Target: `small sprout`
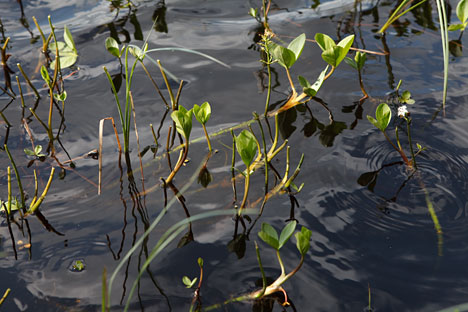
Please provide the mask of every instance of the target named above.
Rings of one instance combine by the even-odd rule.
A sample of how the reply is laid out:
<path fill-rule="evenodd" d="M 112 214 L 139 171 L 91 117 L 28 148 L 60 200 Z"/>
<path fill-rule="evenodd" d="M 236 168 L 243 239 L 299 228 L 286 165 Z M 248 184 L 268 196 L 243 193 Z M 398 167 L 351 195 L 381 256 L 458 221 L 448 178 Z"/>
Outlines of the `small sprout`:
<path fill-rule="evenodd" d="M 415 100 L 411 98 L 411 93 L 407 90 L 405 90 L 399 98 L 400 103 L 405 104 L 410 104 L 410 105 L 415 103 Z"/>
<path fill-rule="evenodd" d="M 189 139 L 192 127 L 192 110 L 188 110 L 183 107 L 184 106 L 179 106 L 179 109 L 171 113 L 171 117 L 175 123 L 176 125 L 176 130 L 188 141 Z"/>
<path fill-rule="evenodd" d="M 60 94 L 58 94 L 54 93 L 53 96 L 56 101 L 58 101 L 65 102 L 65 101 L 67 97 L 67 93 L 65 90 Z"/>
<path fill-rule="evenodd" d="M 407 106 L 405 105 L 403 105 L 398 108 L 398 117 L 403 118 L 407 117 L 409 114 L 408 109 L 407 111 Z"/>
<path fill-rule="evenodd" d="M 203 268 L 204 263 L 203 258 L 199 257 L 197 261 L 200 268 Z"/>
<path fill-rule="evenodd" d="M 362 70 L 366 60 L 366 53 L 358 51 L 357 51 L 354 59 L 348 58 L 350 57 L 345 57 L 344 61 L 355 69 L 359 71 Z"/>
<path fill-rule="evenodd" d="M 134 46 L 129 47 L 129 52 L 136 58 L 140 61 L 143 61 L 144 58 L 148 49 L 148 44 L 146 43 L 143 48 L 143 49 L 138 48 L 140 47 Z"/>
<path fill-rule="evenodd" d="M 258 8 L 250 8 L 249 13 L 249 15 L 256 19 L 258 18 Z"/>
<path fill-rule="evenodd" d="M 388 125 L 389 125 L 392 115 L 390 107 L 386 103 L 382 103 L 377 107 L 376 112 L 376 118 L 371 117 L 370 115 L 367 115 L 367 119 L 376 127 L 383 132 L 384 132 Z"/>
<path fill-rule="evenodd" d="M 41 145 L 36 145 L 33 151 L 29 149 L 25 148 L 24 151 L 26 155 L 31 156 L 38 158 L 44 157 L 47 155 L 42 153 L 41 153 L 43 148 L 42 147 Z"/>
<path fill-rule="evenodd" d="M 182 281 L 186 287 L 187 288 L 192 288 L 195 284 L 196 283 L 198 278 L 196 277 L 192 280 L 190 280 L 190 278 L 186 276 L 183 276 Z"/>
<path fill-rule="evenodd" d="M 84 262 L 84 260 L 81 260 L 77 259 L 79 260 L 74 260 L 71 265 L 70 270 L 70 271 L 75 272 L 81 272 L 85 270 L 86 266 Z"/>
<path fill-rule="evenodd" d="M 41 67 L 40 73 L 41 71 L 41 76 L 48 86 L 50 87 L 51 81 L 50 82 L 50 77 L 47 69 L 43 64 Z"/>
<path fill-rule="evenodd" d="M 211 107 L 209 103 L 208 102 L 204 102 L 201 106 L 198 106 L 196 103 L 193 108 L 193 112 L 198 122 L 199 122 L 203 125 L 205 125 L 208 120 L 210 119 L 211 113 Z"/>
<path fill-rule="evenodd" d="M 305 255 L 310 247 L 310 241 L 312 233 L 308 228 L 302 227 L 300 232 L 295 233 L 296 241 L 296 246 L 299 251 L 304 258 Z"/>

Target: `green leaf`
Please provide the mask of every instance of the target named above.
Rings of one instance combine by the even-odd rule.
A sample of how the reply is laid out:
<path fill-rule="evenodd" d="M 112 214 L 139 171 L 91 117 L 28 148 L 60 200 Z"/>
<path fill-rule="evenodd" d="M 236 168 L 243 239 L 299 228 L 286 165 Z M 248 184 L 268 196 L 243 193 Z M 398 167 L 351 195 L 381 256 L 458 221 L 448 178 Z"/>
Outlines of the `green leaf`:
<path fill-rule="evenodd" d="M 30 156 L 34 156 L 36 155 L 35 152 L 29 149 L 25 148 L 24 151 L 26 155 Z"/>
<path fill-rule="evenodd" d="M 356 61 L 348 57 L 345 57 L 344 59 L 345 63 L 346 63 L 352 67 L 357 70 L 359 70 L 359 69 L 358 65 Z"/>
<path fill-rule="evenodd" d="M 279 244 L 278 249 L 279 249 L 287 242 L 294 232 L 296 227 L 297 223 L 296 221 L 291 221 L 284 227 L 280 235 L 279 240 Z"/>
<path fill-rule="evenodd" d="M 456 10 L 456 12 L 457 16 L 462 23 L 463 24 L 465 24 L 468 18 L 468 1 L 466 0 L 461 0 L 458 4 Z"/>
<path fill-rule="evenodd" d="M 105 46 L 108 52 L 118 58 L 122 57 L 121 56 L 121 52 L 119 49 L 119 47 L 117 42 L 114 38 L 110 37 L 108 37 L 105 42 Z"/>
<path fill-rule="evenodd" d="M 455 31 L 464 29 L 466 27 L 462 24 L 453 24 L 449 26 L 448 29 L 450 31 Z"/>
<path fill-rule="evenodd" d="M 343 49 L 339 49 L 339 55 L 336 61 L 336 65 L 335 67 L 339 65 L 344 58 L 345 58 L 349 51 L 349 50 L 353 43 L 354 39 L 354 35 L 350 35 L 340 41 L 337 45 L 337 47 L 341 47 Z"/>
<path fill-rule="evenodd" d="M 57 46 L 59 50 L 60 62 L 60 66 L 62 69 L 65 68 L 72 66 L 76 61 L 78 56 L 74 50 L 63 42 L 57 42 Z M 52 46 L 51 50 L 54 55 L 55 55 L 55 46 L 53 43 L 49 46 Z M 55 67 L 55 60 L 50 63 L 50 68 L 54 69 Z"/>
<path fill-rule="evenodd" d="M 176 130 L 188 141 L 189 139 L 192 127 L 192 110 L 187 111 L 183 106 L 179 105 L 179 109 L 171 113 L 171 117 L 175 123 L 176 125 Z"/>
<path fill-rule="evenodd" d="M 309 96 L 313 97 L 317 94 L 323 83 L 324 79 L 325 76 L 328 69 L 328 65 L 321 73 L 313 85 L 309 85 L 311 84 L 307 81 L 307 79 L 301 76 L 298 77 L 300 83 L 303 88 L 303 92 Z"/>
<path fill-rule="evenodd" d="M 255 18 L 257 17 L 258 13 L 258 9 L 250 8 L 249 13 L 249 15 Z"/>
<path fill-rule="evenodd" d="M 360 70 L 362 69 L 365 63 L 367 56 L 366 58 L 366 53 L 358 51 L 357 51 L 354 59 L 356 63 L 358 68 L 356 69 Z"/>
<path fill-rule="evenodd" d="M 338 60 L 340 58 L 342 47 L 335 46 L 335 47 L 330 48 L 322 52 L 322 57 L 327 63 L 333 67 L 337 67 L 339 63 Z"/>
<path fill-rule="evenodd" d="M 40 145 L 36 145 L 35 148 L 35 155 L 39 155 L 40 154 L 42 150 L 42 146 Z"/>
<path fill-rule="evenodd" d="M 209 103 L 208 102 L 204 102 L 201 106 L 198 106 L 196 103 L 193 108 L 193 112 L 197 121 L 204 125 L 210 119 L 211 113 L 211 108 Z"/>
<path fill-rule="evenodd" d="M 203 268 L 204 261 L 203 260 L 200 256 L 197 261 L 200 268 Z"/>
<path fill-rule="evenodd" d="M 392 114 L 390 108 L 386 103 L 382 103 L 377 107 L 376 112 L 376 119 L 379 125 L 379 127 L 378 127 L 381 131 L 385 131 L 385 130 L 390 122 Z"/>
<path fill-rule="evenodd" d="M 262 223 L 261 231 L 258 234 L 261 239 L 276 250 L 279 250 L 279 246 L 278 235 L 276 231 L 272 226 L 267 223 Z"/>
<path fill-rule="evenodd" d="M 303 226 L 301 229 L 301 231 L 296 233 L 295 235 L 296 239 L 296 246 L 302 256 L 305 256 L 310 247 L 310 241 L 312 233 L 311 231 Z"/>
<path fill-rule="evenodd" d="M 186 287 L 187 288 L 192 288 L 196 282 L 197 280 L 196 276 L 193 280 L 190 280 L 187 276 L 183 276 L 182 280 L 184 284 Z"/>
<path fill-rule="evenodd" d="M 380 125 L 376 119 L 369 115 L 367 115 L 367 118 L 369 121 L 370 122 L 377 128 L 380 129 Z"/>
<path fill-rule="evenodd" d="M 67 96 L 67 92 L 65 90 L 60 94 L 58 94 L 54 93 L 53 95 L 55 100 L 63 102 L 66 100 Z"/>
<path fill-rule="evenodd" d="M 64 26 L 64 39 L 66 44 L 76 53 L 77 53 L 75 44 L 71 33 L 67 26 Z"/>
<path fill-rule="evenodd" d="M 146 54 L 146 52 L 148 48 L 148 44 L 145 44 L 143 48 L 143 49 L 138 48 L 140 47 L 134 46 L 129 47 L 129 52 L 136 58 L 141 61 L 143 60 Z"/>
<path fill-rule="evenodd" d="M 271 52 L 273 58 L 281 65 L 289 69 L 294 63 L 295 63 L 296 59 L 294 52 L 284 47 L 279 45 L 275 45 L 275 47 Z"/>
<path fill-rule="evenodd" d="M 235 138 L 236 148 L 242 160 L 247 167 L 249 167 L 256 155 L 257 151 L 257 141 L 255 137 L 249 130 L 244 130 Z"/>
<path fill-rule="evenodd" d="M 41 75 L 43 79 L 47 84 L 48 85 L 50 86 L 50 77 L 47 69 L 43 64 L 41 67 Z"/>
<path fill-rule="evenodd" d="M 405 101 L 411 98 L 411 94 L 410 91 L 406 90 L 402 93 L 401 98 Z"/>
<path fill-rule="evenodd" d="M 321 33 L 317 33 L 315 36 L 315 40 L 316 42 L 322 50 L 323 51 L 325 51 L 336 46 L 335 42 L 327 35 Z"/>
<path fill-rule="evenodd" d="M 288 50 L 292 51 L 295 55 L 295 60 L 296 62 L 299 58 L 303 50 L 305 43 L 306 39 L 306 35 L 303 33 L 291 41 L 287 48 Z"/>

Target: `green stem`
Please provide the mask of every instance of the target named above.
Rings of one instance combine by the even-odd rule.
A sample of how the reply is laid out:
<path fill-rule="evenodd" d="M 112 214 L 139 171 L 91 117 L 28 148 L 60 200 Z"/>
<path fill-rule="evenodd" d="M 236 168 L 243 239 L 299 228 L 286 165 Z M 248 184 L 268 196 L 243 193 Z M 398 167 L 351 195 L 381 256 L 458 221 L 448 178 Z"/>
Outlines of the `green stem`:
<path fill-rule="evenodd" d="M 204 133 L 206 137 L 209 150 L 210 153 L 212 153 L 212 148 L 209 136 L 207 132 L 207 130 L 205 124 L 202 124 L 202 125 L 204 132 Z"/>
<path fill-rule="evenodd" d="M 39 198 L 37 200 L 30 208 L 28 212 L 28 214 L 31 214 L 35 212 L 39 207 L 43 201 L 47 194 L 51 185 L 53 178 L 55 170 L 55 167 L 52 167 L 48 182 L 47 183 L 43 192 Z"/>
<path fill-rule="evenodd" d="M 411 120 L 405 117 L 405 119 L 407 123 L 407 130 L 408 138 L 410 149 L 410 150 L 412 157 L 412 164 L 416 170 L 417 168 L 415 157 L 415 155 L 414 151 L 411 137 L 410 126 Z"/>
<path fill-rule="evenodd" d="M 384 135 L 387 140 L 392 146 L 400 155 L 405 163 L 407 165 L 411 167 L 412 166 L 411 162 L 410 162 L 402 149 L 397 148 L 394 144 L 390 139 L 386 133 L 385 131 L 382 131 Z"/>
<path fill-rule="evenodd" d="M 8 166 L 7 170 L 7 174 L 8 192 L 8 198 L 7 211 L 9 217 L 11 213 L 11 203 L 12 199 L 11 182 L 11 168 L 12 167 Z"/>
<path fill-rule="evenodd" d="M 17 181 L 19 190 L 20 192 L 21 202 L 22 208 L 25 212 L 25 206 L 26 208 L 25 201 L 25 197 L 21 180 L 17 167 L 7 146 L 8 145 L 4 144 L 4 148 L 13 167 Z M 19 211 L 21 212 L 20 208 Z"/>
<path fill-rule="evenodd" d="M 7 297 L 11 291 L 11 290 L 9 287 L 5 292 L 3 296 L 0 300 L 0 305 L 3 304 L 4 301 Z"/>
<path fill-rule="evenodd" d="M 281 270 L 281 274 L 280 278 L 286 276 L 285 274 L 285 270 L 284 265 L 281 258 L 280 253 L 278 248 L 276 251 L 276 253 L 279 263 Z"/>
<path fill-rule="evenodd" d="M 242 211 L 245 206 L 247 199 L 249 191 L 250 183 L 250 172 L 249 165 L 246 169 L 245 183 L 244 194 L 242 202 L 240 207 L 238 211 L 238 215 L 240 216 Z"/>

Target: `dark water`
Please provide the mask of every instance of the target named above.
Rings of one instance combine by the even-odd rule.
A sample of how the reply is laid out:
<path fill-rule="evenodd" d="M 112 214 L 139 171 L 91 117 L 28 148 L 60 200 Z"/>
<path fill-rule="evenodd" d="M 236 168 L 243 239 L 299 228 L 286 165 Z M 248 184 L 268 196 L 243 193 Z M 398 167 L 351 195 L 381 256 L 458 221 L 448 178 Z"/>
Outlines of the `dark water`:
<path fill-rule="evenodd" d="M 274 7 L 295 11 L 282 20 L 272 20 L 272 29 L 285 41 L 304 32 L 311 39 L 318 31 L 336 38 L 355 33 L 357 47 L 375 51 L 389 50 L 390 56 L 369 55 L 363 71 L 363 82 L 371 98 L 359 106 L 360 91 L 356 72 L 344 63 L 318 93 L 333 114 L 333 121 L 317 101 L 290 111 L 284 116 L 281 133 L 291 147 L 291 165 L 294 169 L 303 153 L 306 158 L 296 182 L 306 184 L 296 198 L 298 205 L 293 212 L 298 222 L 312 230 L 312 246 L 300 271 L 283 286 L 297 311 L 367 311 L 369 286 L 374 311 L 435 311 L 466 302 L 468 288 L 466 258 L 468 246 L 467 170 L 468 156 L 466 93 L 468 65 L 466 56 L 451 57 L 446 115 L 437 114 L 441 107 L 443 67 L 436 8 L 432 3 L 401 19 L 399 27 L 390 28 L 384 40 L 374 34 L 396 4 L 387 1 L 366 12 L 335 10 L 327 17 L 306 16 L 313 1 L 276 1 Z M 74 74 L 66 79 L 65 130 L 60 139 L 72 159 L 98 147 L 98 120 L 111 116 L 118 120 L 117 109 L 102 67 L 107 66 L 113 75 L 118 72 L 119 62 L 104 49 L 104 41 L 114 30 L 120 39 L 140 46 L 148 35 L 149 48 L 184 47 L 208 54 L 228 64 L 229 68 L 192 54 L 168 51 L 149 54 L 175 76 L 186 81 L 179 103 L 186 107 L 209 100 L 213 113 L 207 127 L 210 133 L 250 120 L 254 111 L 263 112 L 266 92 L 262 87 L 263 72 L 259 52 L 252 48 L 256 25 L 246 14 L 250 6 L 261 6 L 253 1 L 167 1 L 165 7 L 155 1 L 135 2 L 136 8 L 111 11 L 109 1 L 22 1 L 29 30 L 20 23 L 21 10 L 17 1 L 0 2 L 0 16 L 5 37 L 10 37 L 8 65 L 19 75 L 15 63 L 21 63 L 37 87 L 43 85 L 36 65 L 40 62 L 40 42 L 30 43 L 38 34 L 31 17 L 35 16 L 47 34 L 47 14 L 51 16 L 61 38 L 61 30 L 66 23 L 74 36 L 79 55 Z M 104 135 L 103 170 L 103 194 L 97 195 L 98 168 L 96 159 L 78 159 L 76 171 L 69 171 L 62 181 L 57 175 L 40 210 L 58 234 L 46 230 L 36 217 L 29 217 L 30 235 L 14 227 L 17 261 L 5 219 L 0 226 L 0 293 L 9 287 L 12 291 L 1 307 L 1 311 L 99 311 L 101 303 L 101 276 L 105 266 L 109 276 L 164 206 L 164 193 L 158 178 L 169 175 L 166 158 L 153 160 L 150 152 L 143 157 L 146 196 L 135 196 L 142 188 L 135 137 L 132 131 L 131 157 L 136 183 L 129 183 L 124 159 L 121 170 L 111 125 L 106 125 Z M 273 250 L 256 237 L 262 221 L 281 229 L 291 214 L 291 198 L 286 194 L 272 197 L 246 243 L 245 256 L 240 259 L 226 248 L 236 229 L 231 215 L 213 217 L 193 223 L 194 241 L 182 248 L 176 246 L 184 231 L 152 263 L 131 300 L 131 311 L 188 311 L 193 292 L 182 285 L 182 276 L 198 277 L 197 257 L 205 259 L 202 300 L 205 307 L 253 290 L 260 275 L 253 242 L 258 240 L 267 277 L 275 278 L 280 272 Z M 410 178 L 403 165 L 383 166 L 401 160 L 379 132 L 365 119 L 382 102 L 387 100 L 401 78 L 417 103 L 411 106 L 413 140 L 428 149 L 418 156 L 418 176 Z M 194 182 L 183 192 L 190 215 L 234 207 L 230 168 L 232 139 L 229 133 L 213 138 L 214 147 L 220 151 L 207 163 L 214 180 L 206 189 Z M 123 266 L 112 286 L 112 311 L 121 311 L 140 267 L 161 235 L 172 225 L 186 217 L 183 207 L 176 202 L 144 243 Z M 47 135 L 42 126 L 15 100 L 3 112 L 12 125 L 7 139 L 29 195 L 34 191 L 34 181 L 23 148 L 30 148 L 29 138 L 20 120 L 25 116 L 37 144 L 47 145 Z M 141 67 L 137 67 L 133 87 L 140 143 L 142 147 L 153 144 L 149 123 L 159 127 L 166 109 Z M 292 76 L 303 75 L 313 81 L 325 67 L 319 47 L 308 41 L 300 60 L 292 69 Z M 176 176 L 175 185 L 181 189 L 194 177 L 208 150 L 202 138 L 190 147 L 190 161 Z M 275 64 L 272 103 L 284 103 L 289 92 L 285 71 Z M 253 174 L 249 202 L 256 209 L 264 193 L 263 169 Z M 293 269 L 300 259 L 292 240 L 281 249 L 287 270 Z M 429 215 L 422 180 L 442 226 L 443 236 L 438 236 Z M 35 162 L 42 190 L 54 161 Z M 1 158 L 1 196 L 4 201 L 7 195 L 6 167 L 10 164 L 5 152 Z M 362 174 L 380 170 L 374 187 L 361 186 L 357 181 Z M 36 112 L 46 121 L 49 102 L 44 88 Z M 167 116 L 162 124 L 158 157 L 162 155 L 170 122 Z M 251 311 L 251 302 L 225 305 L 220 311 Z M 153 16 L 165 9 L 166 30 L 163 24 L 151 32 Z M 271 163 L 283 175 L 286 157 L 284 151 Z M 83 272 L 70 272 L 71 263 L 80 258 L 87 264 Z M 163 85 L 158 68 L 148 60 L 146 64 L 159 85 Z M 195 120 L 191 138 L 201 138 L 204 133 Z M 243 181 L 237 183 L 239 202 L 243 193 Z M 58 146 L 58 159 L 67 160 L 63 149 Z M 32 106 L 35 98 L 28 94 L 25 105 Z M 10 101 L 3 94 L 0 104 L 5 107 Z M 54 130 L 59 128 L 58 114 L 54 116 Z M 282 14 L 285 10 L 273 10 L 271 15 Z M 21 248 L 31 238 L 31 248 Z M 451 1 L 453 20 L 456 3 Z M 283 311 L 276 302 L 273 311 Z M 175 196 L 168 190 L 169 201 Z M 258 135 L 258 125 L 251 126 Z"/>

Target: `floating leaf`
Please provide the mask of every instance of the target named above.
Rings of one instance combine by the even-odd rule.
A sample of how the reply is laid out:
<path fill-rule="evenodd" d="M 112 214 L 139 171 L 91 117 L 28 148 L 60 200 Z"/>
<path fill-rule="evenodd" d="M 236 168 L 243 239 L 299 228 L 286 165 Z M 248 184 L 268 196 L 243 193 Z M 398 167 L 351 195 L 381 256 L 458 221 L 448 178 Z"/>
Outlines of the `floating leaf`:
<path fill-rule="evenodd" d="M 279 249 L 287 242 L 294 232 L 296 227 L 297 223 L 296 221 L 291 221 L 284 227 L 280 235 L 279 240 L 279 244 L 278 249 Z"/>
<path fill-rule="evenodd" d="M 236 148 L 242 160 L 247 167 L 249 167 L 253 160 L 256 155 L 257 149 L 257 141 L 255 137 L 251 132 L 247 130 L 243 130 L 235 139 L 236 144 Z"/>
<path fill-rule="evenodd" d="M 279 250 L 279 246 L 278 235 L 276 231 L 270 224 L 266 223 L 262 223 L 261 231 L 258 234 L 261 239 L 272 247 L 277 250 Z"/>

